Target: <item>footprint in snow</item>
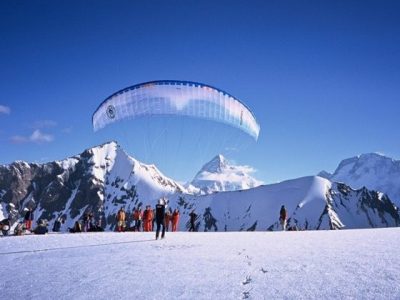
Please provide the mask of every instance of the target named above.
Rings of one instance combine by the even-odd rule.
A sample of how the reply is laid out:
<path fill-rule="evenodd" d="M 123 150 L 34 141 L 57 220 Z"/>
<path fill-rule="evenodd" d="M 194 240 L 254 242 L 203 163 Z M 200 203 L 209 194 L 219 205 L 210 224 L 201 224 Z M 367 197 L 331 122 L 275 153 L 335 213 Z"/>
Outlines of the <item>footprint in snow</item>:
<path fill-rule="evenodd" d="M 242 249 L 242 250 L 238 252 L 238 255 L 240 255 L 246 251 L 246 249 Z"/>
<path fill-rule="evenodd" d="M 251 283 L 252 280 L 250 276 L 249 275 L 247 276 L 246 277 L 245 281 L 242 282 L 242 285 L 246 285 L 250 283 Z"/>
<path fill-rule="evenodd" d="M 251 266 L 252 265 L 251 260 L 252 262 L 252 258 L 250 256 L 246 255 L 247 263 L 248 266 Z"/>
<path fill-rule="evenodd" d="M 250 291 L 245 291 L 242 293 L 243 295 L 242 299 L 246 299 L 250 298 Z"/>

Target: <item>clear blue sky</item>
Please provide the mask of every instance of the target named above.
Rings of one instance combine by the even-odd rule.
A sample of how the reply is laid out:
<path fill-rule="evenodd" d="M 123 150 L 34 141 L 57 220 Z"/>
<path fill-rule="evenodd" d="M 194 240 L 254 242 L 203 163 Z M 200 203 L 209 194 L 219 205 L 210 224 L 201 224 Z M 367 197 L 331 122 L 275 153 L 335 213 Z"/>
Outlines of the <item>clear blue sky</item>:
<path fill-rule="evenodd" d="M 245 151 L 232 151 L 228 158 L 257 168 L 256 177 L 268 183 L 317 173 L 322 169 L 333 171 L 341 159 L 367 152 L 379 152 L 400 159 L 400 1 L 0 1 L 0 164 L 6 164 L 18 159 L 38 162 L 65 158 L 109 139 L 111 133 L 93 134 L 90 117 L 100 102 L 117 90 L 141 82 L 160 79 L 176 79 L 202 82 L 221 88 L 245 102 L 254 112 L 261 126 L 259 142 L 247 144 Z M 135 141 L 135 135 L 126 124 L 126 140 L 121 142 L 128 152 L 147 162 L 155 162 L 163 172 L 180 180 L 189 180 L 203 163 L 217 153 L 211 153 L 228 130 L 218 125 L 209 137 L 210 151 L 197 150 L 199 155 L 185 146 L 179 153 L 180 163 L 168 160 L 163 152 L 153 151 L 146 153 L 144 143 Z M 211 124 L 194 123 L 197 131 L 211 129 Z M 151 126 L 163 125 L 163 121 L 156 121 Z M 121 138 L 115 127 L 115 140 Z M 168 133 L 173 137 L 174 124 Z"/>

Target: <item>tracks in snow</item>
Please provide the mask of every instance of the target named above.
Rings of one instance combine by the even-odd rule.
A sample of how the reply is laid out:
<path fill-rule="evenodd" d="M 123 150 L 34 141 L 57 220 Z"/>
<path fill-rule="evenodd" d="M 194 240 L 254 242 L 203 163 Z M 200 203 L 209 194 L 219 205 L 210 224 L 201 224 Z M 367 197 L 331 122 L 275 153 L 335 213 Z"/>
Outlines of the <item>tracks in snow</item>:
<path fill-rule="evenodd" d="M 238 252 L 238 255 L 244 257 L 244 264 L 245 264 L 244 268 L 246 274 L 244 278 L 241 282 L 242 287 L 243 285 L 242 294 L 242 299 L 248 299 L 252 298 L 253 282 L 254 282 L 258 272 L 261 272 L 262 274 L 266 274 L 269 272 L 265 267 L 261 267 L 257 269 L 253 267 L 254 263 L 252 257 L 246 253 L 246 249 L 242 249 L 242 250 Z"/>

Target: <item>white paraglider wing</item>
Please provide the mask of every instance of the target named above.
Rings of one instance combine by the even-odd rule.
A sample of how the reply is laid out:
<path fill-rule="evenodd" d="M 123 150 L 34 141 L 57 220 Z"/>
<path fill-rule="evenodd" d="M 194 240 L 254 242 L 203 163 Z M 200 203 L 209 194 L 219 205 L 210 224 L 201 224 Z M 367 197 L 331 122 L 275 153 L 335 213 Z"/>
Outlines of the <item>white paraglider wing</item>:
<path fill-rule="evenodd" d="M 239 128 L 257 140 L 258 138 L 260 127 L 253 114 L 242 102 L 225 92 L 213 87 L 200 83 L 184 81 L 155 81 L 136 85 L 122 90 L 112 95 L 102 102 L 93 115 L 92 119 L 94 132 L 112 123 L 123 119 L 154 115 L 178 115 L 206 119 L 224 123 Z"/>

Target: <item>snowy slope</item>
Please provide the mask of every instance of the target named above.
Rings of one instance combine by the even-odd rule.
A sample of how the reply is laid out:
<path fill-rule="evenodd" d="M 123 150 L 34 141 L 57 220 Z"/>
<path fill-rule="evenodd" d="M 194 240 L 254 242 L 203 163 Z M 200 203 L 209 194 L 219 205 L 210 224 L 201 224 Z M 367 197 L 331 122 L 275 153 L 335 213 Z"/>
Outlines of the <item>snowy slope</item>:
<path fill-rule="evenodd" d="M 247 299 L 400 299 L 400 270 L 398 266 L 400 243 L 400 229 L 393 228 L 340 231 L 201 233 L 167 233 L 166 240 L 154 241 L 154 233 L 115 233 L 53 234 L 45 236 L 31 236 L 0 238 L 0 261 L 3 276 L 0 285 L 2 299 Z"/>
<path fill-rule="evenodd" d="M 339 165 L 333 174 L 329 175 L 329 173 L 319 174 L 319 175 L 329 179 L 332 181 L 345 183 L 353 188 L 358 189 L 364 187 L 386 193 L 395 204 L 399 207 L 400 205 L 400 161 L 375 153 L 370 153 L 343 160 Z"/>
<path fill-rule="evenodd" d="M 255 170 L 248 166 L 230 165 L 223 155 L 218 155 L 209 162 L 205 164 L 192 181 L 191 185 L 199 189 L 204 194 L 220 191 L 229 191 L 242 190 L 257 187 L 263 183 L 252 177 L 250 174 Z"/>

